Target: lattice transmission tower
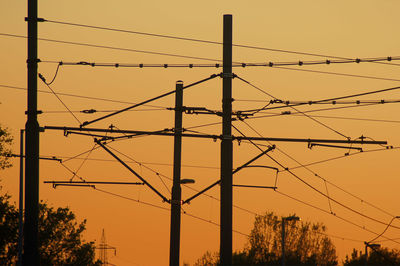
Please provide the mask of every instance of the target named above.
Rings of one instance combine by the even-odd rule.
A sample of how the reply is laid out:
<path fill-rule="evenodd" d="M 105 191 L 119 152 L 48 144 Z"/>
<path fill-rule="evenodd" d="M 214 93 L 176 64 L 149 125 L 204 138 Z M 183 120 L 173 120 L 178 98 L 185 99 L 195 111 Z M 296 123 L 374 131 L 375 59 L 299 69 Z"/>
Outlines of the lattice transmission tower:
<path fill-rule="evenodd" d="M 102 233 L 100 245 L 95 248 L 100 250 L 99 256 L 99 260 L 100 260 L 102 264 L 100 265 L 115 265 L 110 263 L 108 261 L 107 251 L 111 249 L 112 250 L 114 250 L 114 257 L 116 254 L 116 248 L 108 245 L 106 242 L 105 232 L 103 228 Z"/>

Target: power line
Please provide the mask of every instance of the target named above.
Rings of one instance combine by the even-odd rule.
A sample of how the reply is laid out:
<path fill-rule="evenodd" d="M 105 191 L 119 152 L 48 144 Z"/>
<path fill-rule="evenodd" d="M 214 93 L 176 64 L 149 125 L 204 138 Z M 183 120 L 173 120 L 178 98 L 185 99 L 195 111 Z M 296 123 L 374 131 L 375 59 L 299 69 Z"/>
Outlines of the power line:
<path fill-rule="evenodd" d="M 314 205 L 306 202 L 284 193 L 278 190 L 275 190 L 275 192 L 293 200 L 298 202 L 315 209 L 328 214 L 332 215 L 337 218 L 343 221 L 359 228 L 370 233 L 377 235 L 379 235 L 380 234 L 369 229 L 364 226 L 362 226 L 353 222 L 334 213 L 332 213 L 328 211 Z M 386 237 L 383 237 L 387 240 L 400 244 L 400 242 L 396 241 L 394 240 L 396 239 L 390 239 Z"/>
<path fill-rule="evenodd" d="M 101 67 L 124 68 L 219 68 L 223 66 L 219 63 L 211 64 L 198 64 L 192 63 L 188 64 L 166 63 L 151 64 L 137 63 L 121 63 L 99 62 L 78 61 L 74 62 L 63 61 L 45 60 L 41 60 L 42 63 L 56 63 L 60 66 L 80 66 Z M 362 58 L 351 59 L 341 60 L 331 60 L 309 61 L 281 62 L 234 62 L 231 66 L 237 68 L 256 67 L 264 67 L 297 66 L 307 66 L 339 64 L 343 64 L 367 62 L 371 62 L 394 61 L 400 60 L 400 57 L 394 57 L 388 56 L 390 57 Z"/>
<path fill-rule="evenodd" d="M 282 69 L 296 71 L 300 71 L 312 73 L 323 74 L 341 76 L 352 77 L 361 78 L 378 80 L 393 81 L 399 82 L 400 80 L 400 79 L 385 78 L 383 77 L 373 76 L 361 75 L 351 74 L 336 72 L 318 71 L 319 70 L 301 69 L 284 67 L 277 67 L 275 68 Z"/>
<path fill-rule="evenodd" d="M 302 114 L 310 119 L 315 122 L 326 128 L 343 137 L 347 139 L 351 139 L 350 138 L 337 130 L 331 127 L 324 123 L 323 123 L 316 119 L 309 116 L 303 112 L 299 111 L 299 110 L 292 106 L 288 106 L 297 112 L 298 112 Z M 256 86 L 250 82 L 238 76 L 237 77 L 238 79 L 256 89 L 271 97 L 276 100 L 278 100 L 279 99 L 274 96 L 273 96 L 269 93 L 268 93 L 257 86 Z"/>
<path fill-rule="evenodd" d="M 380 224 L 386 225 L 388 224 L 379 220 L 364 214 L 336 200 L 319 190 L 296 174 L 290 170 L 287 170 L 288 174 L 289 173 L 298 180 L 302 183 L 322 196 L 344 208 L 358 215 Z M 284 166 L 271 156 L 268 154 L 265 155 L 268 157 L 277 164 L 284 169 L 288 168 Z M 257 144 L 252 141 L 250 142 L 258 149 L 262 151 L 262 150 Z M 244 134 L 236 127 L 232 125 L 238 132 L 244 136 Z M 391 226 L 394 227 L 392 228 L 400 229 L 400 227 Z"/>
<path fill-rule="evenodd" d="M 58 95 L 72 97 L 84 99 L 94 100 L 110 102 L 114 103 L 127 104 L 137 104 L 134 102 L 125 101 L 119 100 L 115 100 L 106 98 L 102 98 L 89 96 L 80 95 L 64 93 L 57 93 Z M 20 90 L 27 90 L 27 88 L 23 87 L 15 86 L 0 84 L 0 87 L 13 89 Z M 160 106 L 147 104 L 143 104 L 143 106 L 153 107 L 156 108 L 164 109 L 168 110 L 167 107 Z M 43 90 L 39 90 L 37 91 L 41 93 L 52 94 L 52 92 L 47 91 Z"/>
<path fill-rule="evenodd" d="M 153 207 L 155 208 L 169 211 L 171 209 L 162 206 L 156 205 L 151 203 L 125 196 L 115 193 L 96 188 L 93 188 L 96 190 L 103 193 L 108 194 L 112 196 L 120 198 L 138 203 Z M 182 211 L 183 214 L 190 217 L 194 218 L 198 220 L 212 224 L 216 226 L 220 226 L 221 225 L 217 223 L 210 220 L 208 220 L 199 216 L 189 213 L 186 211 Z M 232 230 L 232 231 L 241 235 L 249 237 L 248 236 L 248 235 L 237 230 Z"/>
<path fill-rule="evenodd" d="M 120 29 L 107 27 L 97 26 L 60 21 L 43 19 L 45 20 L 42 21 L 58 24 L 73 26 L 104 30 L 118 32 L 133 34 L 148 36 L 153 37 L 165 38 L 179 40 L 195 42 L 210 44 L 218 45 L 222 45 L 224 43 L 215 41 L 200 39 L 191 38 L 169 35 L 163 34 L 159 34 L 144 32 L 129 30 Z M 333 58 L 343 60 L 360 60 L 358 59 L 352 59 L 344 57 L 335 56 L 323 54 L 311 53 L 304 52 L 279 49 L 265 47 L 261 47 L 239 44 L 232 44 L 232 46 L 251 49 L 261 50 L 275 52 L 302 55 L 318 57 L 322 57 Z M 399 64 L 388 63 L 384 63 L 386 64 L 395 65 Z M 388 61 L 391 61 L 390 57 L 386 57 Z M 370 58 L 371 62 L 375 62 L 372 60 L 375 58 Z M 376 63 L 382 63 L 381 61 Z M 324 62 L 328 64 L 328 62 Z"/>
<path fill-rule="evenodd" d="M 168 53 L 150 51 L 127 48 L 116 47 L 112 46 L 94 44 L 78 42 L 59 40 L 44 38 L 38 38 L 38 40 L 48 42 L 65 44 L 81 46 L 87 47 L 98 48 L 109 49 L 119 51 L 131 52 L 148 54 L 155 55 L 167 56 L 181 58 L 192 59 L 218 62 L 222 60 L 211 59 L 213 58 L 198 57 Z M 1 36 L 5 36 L 19 38 L 27 38 L 26 36 L 13 34 L 1 33 L 0 34 Z"/>
<path fill-rule="evenodd" d="M 333 186 L 351 196 L 361 201 L 361 202 L 365 202 L 368 205 L 388 215 L 393 217 L 394 215 L 373 204 L 366 201 L 350 192 L 327 180 L 308 167 L 310 165 L 305 165 L 300 162 L 281 149 L 277 148 L 277 150 L 298 164 L 299 164 L 299 167 L 293 168 L 284 167 L 281 171 L 282 172 L 286 171 L 293 175 L 295 175 L 290 171 L 299 168 L 304 168 L 315 176 L 321 179 L 325 184 L 328 183 Z M 245 124 L 257 134 L 260 136 L 262 135 L 247 123 L 245 121 L 241 121 Z M 330 195 L 325 195 L 328 199 L 329 205 L 330 203 Z M 334 159 L 332 159 L 332 157 L 331 159 L 325 160 L 322 162 L 326 162 Z M 386 147 L 384 148 L 386 149 L 393 148 L 390 146 Z M 329 190 L 326 187 L 327 191 Z M 323 161 L 318 162 L 319 163 Z M 336 159 L 338 158 L 333 158 Z"/>

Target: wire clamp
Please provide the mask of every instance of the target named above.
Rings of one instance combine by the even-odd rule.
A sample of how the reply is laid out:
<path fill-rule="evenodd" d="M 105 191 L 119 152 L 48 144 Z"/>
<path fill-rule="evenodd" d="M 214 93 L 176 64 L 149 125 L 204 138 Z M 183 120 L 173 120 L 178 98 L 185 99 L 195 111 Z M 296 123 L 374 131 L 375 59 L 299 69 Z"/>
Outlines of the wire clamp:
<path fill-rule="evenodd" d="M 233 73 L 221 73 L 221 77 L 224 78 L 229 78 L 233 79 L 235 76 Z"/>
<path fill-rule="evenodd" d="M 33 18 L 25 17 L 24 20 L 28 22 L 31 21 L 41 22 L 45 22 L 46 20 L 43 18 Z"/>

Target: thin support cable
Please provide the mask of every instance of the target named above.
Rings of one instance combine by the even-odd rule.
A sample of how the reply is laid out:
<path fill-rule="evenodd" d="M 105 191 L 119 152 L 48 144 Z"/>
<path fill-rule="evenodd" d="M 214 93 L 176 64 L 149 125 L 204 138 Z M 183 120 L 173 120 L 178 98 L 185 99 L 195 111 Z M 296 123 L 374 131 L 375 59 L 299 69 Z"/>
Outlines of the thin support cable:
<path fill-rule="evenodd" d="M 85 158 L 81 163 L 80 165 L 74 173 L 74 174 L 70 179 L 71 182 L 73 179 L 80 170 L 82 167 L 86 162 L 88 158 L 95 148 L 96 148 L 97 144 L 94 144 L 94 145 L 90 151 L 88 152 L 87 153 Z"/>
<path fill-rule="evenodd" d="M 40 74 L 39 75 L 40 79 L 42 80 L 44 84 L 48 87 L 55 96 L 68 111 L 74 118 L 80 125 L 81 123 L 80 121 L 75 115 L 61 99 L 57 94 L 46 81 L 44 77 Z"/>

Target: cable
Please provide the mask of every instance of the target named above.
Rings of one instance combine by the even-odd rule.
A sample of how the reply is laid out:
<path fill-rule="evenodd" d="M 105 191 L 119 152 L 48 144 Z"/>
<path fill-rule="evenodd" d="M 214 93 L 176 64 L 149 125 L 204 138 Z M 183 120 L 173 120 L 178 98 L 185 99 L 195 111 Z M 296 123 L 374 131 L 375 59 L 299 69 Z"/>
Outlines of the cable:
<path fill-rule="evenodd" d="M 347 117 L 330 116 L 314 115 L 310 116 L 312 117 L 323 118 L 332 119 L 351 120 L 357 121 L 376 122 L 395 123 L 400 123 L 400 120 L 392 120 L 374 119 L 363 118 Z M 292 113 L 289 115 L 296 116 L 302 116 L 304 115 L 293 113 Z M 279 116 L 284 114 L 275 113 L 271 113 L 271 115 Z M 356 107 L 355 105 L 354 107 Z"/>
<path fill-rule="evenodd" d="M 73 62 L 63 61 L 46 60 L 42 60 L 41 63 L 58 63 L 59 65 L 80 66 L 100 67 L 131 68 L 219 68 L 223 66 L 219 63 L 213 64 L 196 64 L 192 63 L 188 64 L 178 64 L 174 63 L 164 64 L 166 63 L 161 64 L 127 63 L 94 62 L 82 61 Z M 323 65 L 340 64 L 344 64 L 366 62 L 372 62 L 389 61 L 400 60 L 400 57 L 381 57 L 379 58 L 362 58 L 342 60 L 334 60 L 312 61 L 281 62 L 261 62 L 263 63 L 255 62 L 233 62 L 232 67 L 236 68 L 255 67 L 268 67 L 291 66 Z"/>
<path fill-rule="evenodd" d="M 52 83 L 47 83 L 44 77 L 39 73 L 39 76 L 40 78 L 43 82 L 51 91 L 55 96 L 62 104 L 75 119 L 78 123 L 79 124 L 81 124 L 80 120 L 75 116 L 75 115 L 61 99 L 57 94 L 51 87 L 50 84 Z"/>
<path fill-rule="evenodd" d="M 195 42 L 221 45 L 224 43 L 209 40 L 189 38 L 177 36 L 168 35 L 143 32 L 105 27 L 82 24 L 67 22 L 51 20 L 46 20 L 45 18 L 44 22 L 48 22 L 58 24 L 88 28 L 104 30 L 116 32 L 120 32 L 141 35 L 155 37 L 172 39 L 179 40 Z M 345 57 L 341 57 L 329 55 L 320 54 L 303 52 L 280 49 L 253 46 L 247 45 L 237 44 L 233 44 L 233 46 L 238 47 L 252 49 L 269 51 L 276 52 L 303 55 L 318 57 L 327 57 L 339 59 L 344 60 L 360 60 L 358 59 L 350 59 Z M 398 64 L 386 63 L 392 65 L 396 65 Z M 391 61 L 388 56 L 388 61 Z M 381 61 L 377 63 L 382 63 Z"/>
<path fill-rule="evenodd" d="M 341 206 L 346 209 L 358 215 L 380 224 L 386 225 L 388 224 L 379 220 L 364 214 L 336 200 L 322 192 L 321 191 L 310 184 L 290 170 L 287 170 L 288 174 L 289 173 L 298 180 L 302 183 L 322 196 Z M 284 166 L 271 156 L 268 154 L 265 155 L 268 157 L 281 167 L 284 169 L 288 168 Z M 257 144 L 252 141 L 250 142 L 258 149 L 262 151 L 262 150 Z M 244 136 L 246 136 L 236 127 L 232 125 L 232 127 L 238 131 L 238 132 Z M 392 226 L 393 228 L 400 229 L 400 227 L 394 226 Z"/>
<path fill-rule="evenodd" d="M 324 74 L 340 76 L 352 77 L 361 78 L 378 80 L 393 81 L 399 82 L 400 80 L 400 79 L 395 79 L 380 77 L 374 76 L 358 75 L 354 74 L 350 74 L 335 72 L 319 71 L 315 70 L 291 68 L 285 67 L 277 67 L 275 68 L 282 69 L 296 71 L 300 71 L 312 73 Z"/>
<path fill-rule="evenodd" d="M 337 218 L 343 221 L 359 228 L 373 234 L 378 235 L 380 235 L 379 234 L 369 229 L 368 229 L 364 226 L 359 225 L 349 220 L 325 210 L 321 208 L 294 197 L 284 193 L 278 190 L 275 190 L 275 192 L 291 199 L 298 202 L 315 209 L 328 214 L 332 215 Z M 400 244 L 400 242 L 393 240 L 395 239 L 390 239 L 386 237 L 383 237 L 387 240 L 389 240 L 395 243 Z"/>
<path fill-rule="evenodd" d="M 351 139 L 349 137 L 336 130 L 329 126 L 324 123 L 323 123 L 316 119 L 309 116 L 303 112 L 299 111 L 299 110 L 292 106 L 288 106 L 297 112 L 301 113 L 302 114 L 315 122 L 326 128 L 343 137 L 347 139 Z M 258 87 L 246 80 L 238 76 L 236 76 L 238 79 L 256 89 L 271 97 L 276 100 L 278 100 L 279 99 L 275 97 Z"/>
<path fill-rule="evenodd" d="M 81 46 L 96 48 L 110 49 L 112 50 L 130 52 L 141 53 L 155 55 L 169 56 L 174 57 L 190 59 L 202 60 L 209 61 L 215 61 L 219 62 L 222 60 L 218 60 L 210 58 L 200 57 L 190 56 L 175 54 L 158 52 L 142 50 L 133 49 L 102 45 L 93 44 L 76 42 L 60 40 L 57 40 L 45 38 L 38 38 L 38 40 L 43 41 L 57 43 L 58 43 Z M 26 36 L 20 35 L 1 33 L 0 34 L 2 36 L 4 36 L 20 38 L 27 38 Z"/>
<path fill-rule="evenodd" d="M 359 153 L 348 154 L 348 155 L 333 158 L 305 165 L 301 163 L 292 156 L 285 152 L 281 149 L 277 147 L 276 149 L 283 154 L 298 164 L 299 164 L 299 167 L 294 167 L 289 169 L 288 167 L 285 167 L 280 171 L 283 172 L 287 171 L 292 174 L 293 173 L 289 170 L 293 170 L 299 168 L 304 168 L 315 176 L 317 177 L 340 190 L 353 197 L 382 212 L 388 215 L 393 217 L 394 215 L 373 204 L 368 202 L 344 189 L 326 179 L 322 177 L 307 166 L 314 164 L 330 161 L 340 158 L 345 157 L 350 155 L 359 154 Z M 245 121 L 241 121 L 245 124 L 257 134 L 261 137 L 262 135 L 247 123 Z M 385 150 L 389 148 L 390 147 L 385 147 Z M 328 196 L 328 201 L 330 198 L 328 194 Z M 374 151 L 378 151 L 376 150 L 371 150 Z M 366 151 L 364 152 L 368 152 L 370 151 Z M 383 149 L 378 149 L 381 150 Z"/>
<path fill-rule="evenodd" d="M 104 98 L 95 97 L 87 96 L 73 94 L 63 93 L 57 93 L 58 95 L 65 96 L 80 98 L 85 99 L 96 100 L 109 102 L 125 104 L 131 104 L 129 105 L 136 104 L 135 102 L 121 101 L 123 100 L 116 100 Z M 27 90 L 27 88 L 23 87 L 22 87 L 7 85 L 0 84 L 0 87 L 9 88 L 19 90 Z M 147 104 L 143 104 L 143 106 L 147 106 L 157 108 L 164 109 L 168 110 L 168 108 L 166 107 L 154 105 Z M 38 92 L 43 93 L 51 94 L 53 93 L 48 91 L 42 90 L 38 90 Z"/>
<path fill-rule="evenodd" d="M 400 218 L 400 216 L 397 216 L 393 217 L 387 226 L 382 233 L 378 235 L 378 236 L 367 242 L 368 243 L 370 243 L 374 241 L 383 235 L 387 230 L 391 224 L 394 220 L 395 219 L 396 219 Z"/>

